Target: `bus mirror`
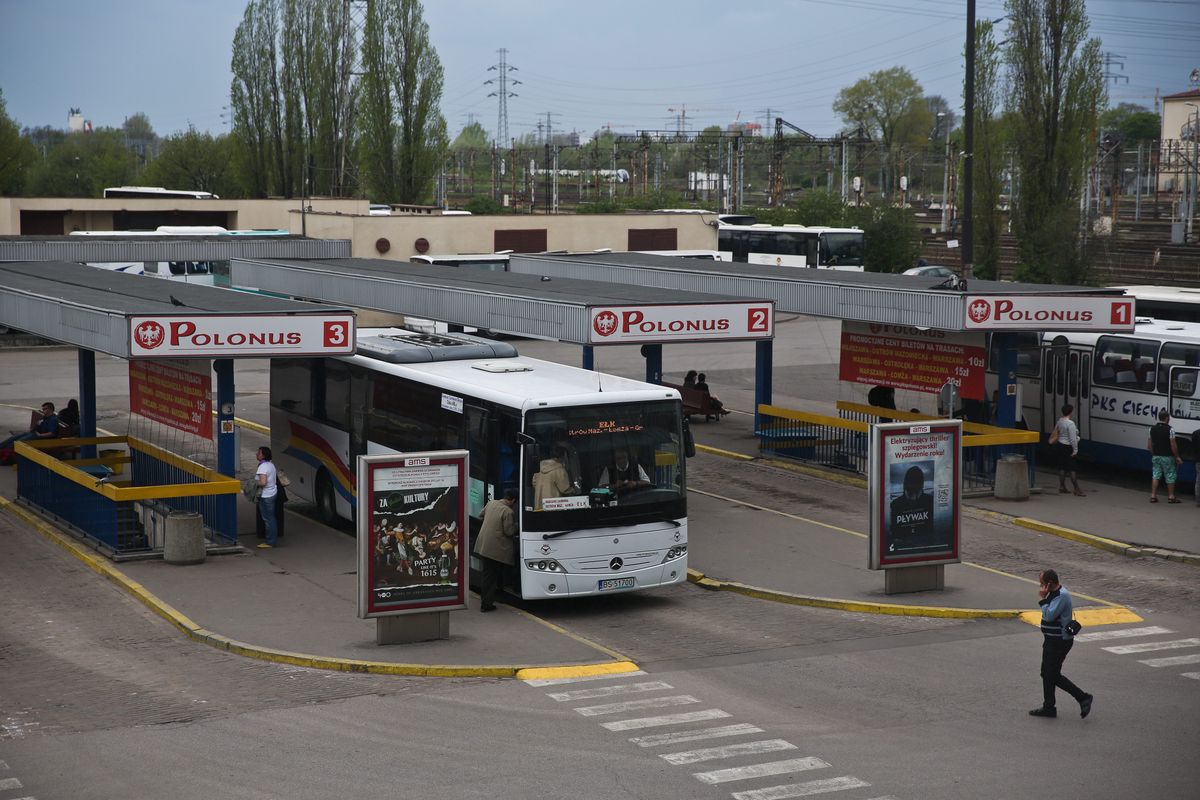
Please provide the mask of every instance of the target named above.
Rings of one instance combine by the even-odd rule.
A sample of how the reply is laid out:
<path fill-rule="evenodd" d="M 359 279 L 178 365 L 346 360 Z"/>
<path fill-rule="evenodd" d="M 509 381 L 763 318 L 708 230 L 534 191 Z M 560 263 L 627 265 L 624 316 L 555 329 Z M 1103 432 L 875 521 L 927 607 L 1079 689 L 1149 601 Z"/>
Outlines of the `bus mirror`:
<path fill-rule="evenodd" d="M 695 442 L 691 431 L 688 417 L 683 417 L 684 451 L 685 457 L 690 458 L 695 456 L 696 452 Z"/>

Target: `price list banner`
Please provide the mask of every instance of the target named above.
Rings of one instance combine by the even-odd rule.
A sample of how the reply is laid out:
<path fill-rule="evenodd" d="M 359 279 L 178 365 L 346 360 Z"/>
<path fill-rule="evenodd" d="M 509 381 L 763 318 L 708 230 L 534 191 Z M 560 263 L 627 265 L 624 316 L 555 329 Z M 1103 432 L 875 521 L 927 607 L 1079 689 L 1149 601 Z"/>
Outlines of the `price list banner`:
<path fill-rule="evenodd" d="M 846 381 L 936 394 L 947 381 L 959 386 L 959 396 L 978 400 L 985 400 L 985 379 L 986 353 L 984 336 L 980 333 L 956 333 L 932 329 L 922 330 L 914 327 L 846 322 L 842 328 L 839 378 Z"/>
<path fill-rule="evenodd" d="M 130 410 L 134 413 L 179 430 L 207 439 L 213 439 L 211 362 L 207 360 L 164 361 L 148 360 L 130 360 L 129 367 Z"/>
<path fill-rule="evenodd" d="M 358 488 L 359 618 L 467 608 L 468 546 L 466 477 L 468 452 L 457 450 L 380 456 L 361 456 L 358 467 Z"/>

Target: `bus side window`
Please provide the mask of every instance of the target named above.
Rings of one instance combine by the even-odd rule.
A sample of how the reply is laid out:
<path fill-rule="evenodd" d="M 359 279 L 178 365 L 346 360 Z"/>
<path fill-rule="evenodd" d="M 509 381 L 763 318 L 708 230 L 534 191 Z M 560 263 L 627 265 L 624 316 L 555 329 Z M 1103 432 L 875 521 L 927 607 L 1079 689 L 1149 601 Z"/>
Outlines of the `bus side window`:
<path fill-rule="evenodd" d="M 1157 386 L 1160 393 L 1167 394 L 1169 388 L 1177 395 L 1183 394 L 1173 387 L 1169 386 L 1171 367 L 1176 366 L 1193 366 L 1200 365 L 1200 346 L 1175 343 L 1165 343 L 1162 347 L 1157 376 Z M 1181 372 L 1180 376 L 1194 375 L 1194 373 Z"/>
<path fill-rule="evenodd" d="M 1073 351 L 1069 356 L 1069 366 L 1067 372 L 1068 388 L 1067 395 L 1076 399 L 1079 395 L 1079 354 Z"/>

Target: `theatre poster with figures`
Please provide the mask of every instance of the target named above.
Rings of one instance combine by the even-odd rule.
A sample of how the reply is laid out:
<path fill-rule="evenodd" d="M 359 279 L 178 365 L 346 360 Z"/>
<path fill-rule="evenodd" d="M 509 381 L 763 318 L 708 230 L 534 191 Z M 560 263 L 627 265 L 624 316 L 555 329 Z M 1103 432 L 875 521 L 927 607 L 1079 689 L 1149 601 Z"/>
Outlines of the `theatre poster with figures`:
<path fill-rule="evenodd" d="M 871 426 L 869 484 L 871 520 L 869 528 L 870 568 L 875 569 L 960 562 L 962 462 L 962 420 L 931 421 L 876 424 Z"/>
<path fill-rule="evenodd" d="M 357 465 L 358 617 L 363 618 L 463 609 L 467 608 L 469 544 L 465 487 L 468 473 L 468 452 L 463 450 L 360 456 Z"/>

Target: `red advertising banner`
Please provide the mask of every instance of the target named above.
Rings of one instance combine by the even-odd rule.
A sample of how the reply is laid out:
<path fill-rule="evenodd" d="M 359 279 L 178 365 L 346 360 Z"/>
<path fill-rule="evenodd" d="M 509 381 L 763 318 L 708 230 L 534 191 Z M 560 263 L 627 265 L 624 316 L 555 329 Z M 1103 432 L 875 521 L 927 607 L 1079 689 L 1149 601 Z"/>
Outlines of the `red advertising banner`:
<path fill-rule="evenodd" d="M 937 394 L 946 382 L 957 384 L 960 397 L 985 400 L 985 379 L 986 353 L 984 336 L 980 333 L 960 333 L 903 326 L 845 322 L 842 328 L 839 378 L 845 381 Z"/>
<path fill-rule="evenodd" d="M 130 360 L 129 367 L 130 408 L 132 412 L 165 425 L 208 439 L 213 437 L 211 406 L 212 382 L 210 361 L 204 360 L 163 362 L 147 360 Z"/>

